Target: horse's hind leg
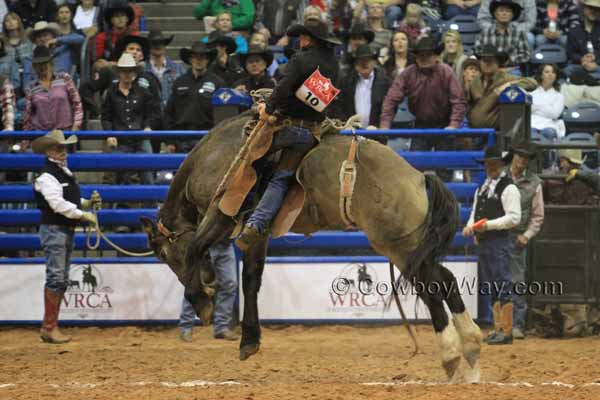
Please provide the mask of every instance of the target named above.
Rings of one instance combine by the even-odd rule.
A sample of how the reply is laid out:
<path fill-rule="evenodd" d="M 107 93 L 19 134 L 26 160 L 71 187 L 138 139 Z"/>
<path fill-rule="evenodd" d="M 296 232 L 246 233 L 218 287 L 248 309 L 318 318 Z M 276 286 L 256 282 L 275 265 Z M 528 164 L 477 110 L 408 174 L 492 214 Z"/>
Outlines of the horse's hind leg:
<path fill-rule="evenodd" d="M 470 372 L 465 372 L 465 379 L 467 383 L 478 383 L 480 379 L 480 369 L 479 362 L 482 339 L 481 330 L 474 322 L 466 308 L 460 294 L 455 276 L 448 269 L 441 265 L 438 265 L 440 275 L 443 281 L 446 292 L 444 295 L 449 308 L 452 313 L 455 326 L 462 340 L 463 354 L 468 363 L 471 368 Z"/>

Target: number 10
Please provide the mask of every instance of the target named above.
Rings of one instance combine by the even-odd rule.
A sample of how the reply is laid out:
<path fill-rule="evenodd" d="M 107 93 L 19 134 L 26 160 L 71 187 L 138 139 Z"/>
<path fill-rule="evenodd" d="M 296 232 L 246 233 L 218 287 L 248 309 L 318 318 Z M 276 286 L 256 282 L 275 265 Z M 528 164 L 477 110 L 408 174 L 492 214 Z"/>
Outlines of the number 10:
<path fill-rule="evenodd" d="M 315 107 L 319 105 L 319 99 L 312 94 L 309 90 L 305 99 L 307 101 L 313 106 L 315 106 Z"/>

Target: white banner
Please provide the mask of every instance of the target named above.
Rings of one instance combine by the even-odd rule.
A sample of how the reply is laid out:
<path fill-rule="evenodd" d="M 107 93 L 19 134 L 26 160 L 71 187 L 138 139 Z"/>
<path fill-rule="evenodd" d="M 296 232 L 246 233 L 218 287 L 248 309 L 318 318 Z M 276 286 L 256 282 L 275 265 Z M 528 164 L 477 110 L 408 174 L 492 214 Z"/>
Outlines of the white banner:
<path fill-rule="evenodd" d="M 399 319 L 400 315 L 393 299 L 388 263 L 317 263 L 297 264 L 266 264 L 258 301 L 260 320 L 324 320 Z M 477 264 L 473 262 L 447 262 L 443 264 L 455 275 L 466 308 L 473 318 L 477 318 Z M 429 313 L 422 301 L 416 302 L 416 290 L 427 290 L 434 294 L 441 289 L 433 285 L 428 288 L 418 288 L 407 284 L 398 287 L 401 303 L 409 319 L 430 319 Z M 243 295 L 240 289 L 240 302 L 243 303 Z"/>
<path fill-rule="evenodd" d="M 104 321 L 119 320 L 177 320 L 180 313 L 183 294 L 183 287 L 169 267 L 163 264 L 72 264 L 69 277 L 70 285 L 64 296 L 60 314 L 60 320 Z M 2 303 L 0 310 L 0 321 L 37 321 L 43 318 L 43 289 L 45 278 L 45 265 L 0 265 L 0 296 Z"/>

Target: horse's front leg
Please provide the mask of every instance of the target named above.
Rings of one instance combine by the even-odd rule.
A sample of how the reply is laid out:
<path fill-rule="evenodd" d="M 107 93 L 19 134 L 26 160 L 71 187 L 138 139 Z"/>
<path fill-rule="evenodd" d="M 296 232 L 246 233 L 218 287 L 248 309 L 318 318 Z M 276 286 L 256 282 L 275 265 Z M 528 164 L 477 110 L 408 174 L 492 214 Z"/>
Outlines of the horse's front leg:
<path fill-rule="evenodd" d="M 258 352 L 260 345 L 260 338 L 261 334 L 258 310 L 257 299 L 261 284 L 267 250 L 268 237 L 252 243 L 252 246 L 245 251 L 243 258 L 243 264 L 242 281 L 244 297 L 244 308 L 242 326 L 242 336 L 240 344 L 240 360 L 244 360 Z"/>

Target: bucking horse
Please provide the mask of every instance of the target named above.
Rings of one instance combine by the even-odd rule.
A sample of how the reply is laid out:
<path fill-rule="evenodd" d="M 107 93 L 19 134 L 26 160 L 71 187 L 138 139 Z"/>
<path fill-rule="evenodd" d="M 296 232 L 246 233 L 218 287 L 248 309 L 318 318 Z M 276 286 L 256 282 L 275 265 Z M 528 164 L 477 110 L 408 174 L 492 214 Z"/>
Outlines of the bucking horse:
<path fill-rule="evenodd" d="M 398 268 L 405 279 L 423 282 L 426 287 L 443 288 L 437 293 L 419 292 L 419 297 L 429 309 L 441 352 L 442 365 L 450 382 L 457 382 L 461 356 L 465 358 L 468 364 L 463 375 L 467 382 L 478 382 L 480 377 L 481 332 L 465 308 L 454 275 L 437 260 L 447 252 L 459 224 L 458 205 L 454 196 L 435 175 L 423 174 L 411 166 L 390 148 L 375 141 L 363 138 L 355 143 L 356 172 L 351 201 L 343 207 L 351 215 L 354 228 L 362 230 L 377 253 L 386 257 Z M 160 260 L 167 263 L 185 287 L 185 297 L 191 302 L 200 318 L 205 322 L 210 321 L 213 309 L 212 299 L 215 289 L 215 274 L 208 256 L 208 248 L 218 241 L 234 236 L 245 210 L 253 206 L 248 200 L 238 216 L 232 217 L 222 212 L 213 196 L 247 138 L 244 127 L 254 117 L 250 111 L 218 124 L 189 153 L 172 180 L 167 197 L 158 214 L 158 222 L 143 218 L 142 223 L 151 247 Z M 306 155 L 297 169 L 296 178 L 304 192 L 304 202 L 290 230 L 307 235 L 322 230 L 343 230 L 348 228 L 348 217 L 340 208 L 340 167 L 348 157 L 354 138 L 335 132 L 321 135 L 319 144 Z M 259 351 L 261 333 L 257 301 L 267 252 L 268 239 L 264 238 L 254 244 L 243 253 L 242 287 L 244 298 L 240 359 L 244 360 Z M 260 194 L 260 173 L 254 191 Z M 452 314 L 445 312 L 444 301 Z M 262 159 L 269 159 L 272 155 L 267 154 Z"/>

